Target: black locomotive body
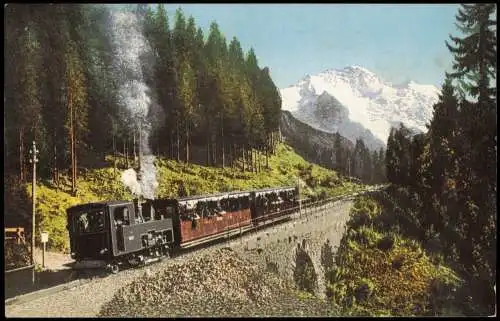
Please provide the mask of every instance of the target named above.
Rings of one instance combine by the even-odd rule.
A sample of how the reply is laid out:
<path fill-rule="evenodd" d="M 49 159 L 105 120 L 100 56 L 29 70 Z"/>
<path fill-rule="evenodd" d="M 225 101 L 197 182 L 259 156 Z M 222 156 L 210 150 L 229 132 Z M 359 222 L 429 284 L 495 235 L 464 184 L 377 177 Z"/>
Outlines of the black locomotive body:
<path fill-rule="evenodd" d="M 107 267 L 113 272 L 117 272 L 121 264 L 138 265 L 157 260 L 170 255 L 172 251 L 181 248 L 188 243 L 199 242 L 224 236 L 226 232 L 261 224 L 268 217 L 283 219 L 288 217 L 297 206 L 299 192 L 293 187 L 265 189 L 248 192 L 234 192 L 175 199 L 164 199 L 146 200 L 140 204 L 138 200 L 130 201 L 114 201 L 84 204 L 72 207 L 67 210 L 71 252 L 71 256 L 77 261 L 76 266 L 87 267 Z"/>

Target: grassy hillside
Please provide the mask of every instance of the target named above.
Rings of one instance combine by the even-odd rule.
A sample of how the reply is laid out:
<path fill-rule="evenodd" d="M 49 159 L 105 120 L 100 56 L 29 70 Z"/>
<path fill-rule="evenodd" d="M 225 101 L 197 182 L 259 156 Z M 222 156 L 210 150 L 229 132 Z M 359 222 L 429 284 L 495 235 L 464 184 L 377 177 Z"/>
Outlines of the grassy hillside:
<path fill-rule="evenodd" d="M 301 194 L 305 197 L 328 197 L 364 189 L 362 185 L 353 184 L 338 176 L 336 172 L 309 163 L 295 153 L 289 146 L 282 144 L 278 146 L 276 155 L 271 156 L 269 160 L 269 168 L 258 173 L 243 172 L 239 169 L 206 167 L 197 165 L 179 163 L 174 161 L 158 158 L 156 162 L 158 184 L 157 197 L 172 197 L 177 196 L 178 184 L 182 181 L 189 195 L 238 190 L 249 190 L 258 188 L 296 185 L 300 176 L 301 188 Z M 63 177 L 58 189 L 49 181 L 39 182 L 37 186 L 37 231 L 48 231 L 50 235 L 48 246 L 53 250 L 68 251 L 68 236 L 66 230 L 66 219 L 65 210 L 69 207 L 81 203 L 119 199 L 130 199 L 134 198 L 121 181 L 121 173 L 125 169 L 124 160 L 120 158 L 116 159 L 118 170 L 113 169 L 114 160 L 107 156 L 108 166 L 103 168 L 84 170 L 80 173 L 78 180 L 78 192 L 75 198 L 70 193 L 70 181 L 68 177 Z M 9 201 L 9 208 L 23 208 L 23 212 L 30 213 L 30 207 L 26 205 L 31 203 L 31 184 L 24 184 L 20 192 L 13 189 L 5 196 Z"/>
<path fill-rule="evenodd" d="M 430 251 L 428 244 L 422 244 L 406 232 L 394 218 L 394 214 L 382 205 L 375 197 L 360 197 L 356 201 L 351 213 L 351 217 L 337 253 L 334 262 L 330 261 L 326 276 L 328 284 L 327 295 L 344 315 L 395 316 L 409 316 L 462 315 L 458 298 L 463 289 L 463 282 L 452 269 L 441 263 L 438 253 Z"/>

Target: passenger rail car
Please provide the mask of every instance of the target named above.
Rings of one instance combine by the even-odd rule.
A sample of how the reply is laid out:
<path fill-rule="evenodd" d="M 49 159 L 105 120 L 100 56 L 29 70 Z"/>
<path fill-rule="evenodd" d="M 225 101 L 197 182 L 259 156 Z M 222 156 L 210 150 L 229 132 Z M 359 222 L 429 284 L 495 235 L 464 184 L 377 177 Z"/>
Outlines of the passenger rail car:
<path fill-rule="evenodd" d="M 248 192 L 232 192 L 172 199 L 159 199 L 140 201 L 114 201 L 84 204 L 67 209 L 68 229 L 70 237 L 71 257 L 77 261 L 75 267 L 107 267 L 114 273 L 118 272 L 120 265 L 126 264 L 136 266 L 170 256 L 173 251 L 195 244 L 201 244 L 225 236 L 231 231 L 251 228 L 255 225 L 261 225 L 270 220 L 274 221 L 288 218 L 298 204 L 298 190 L 294 187 L 255 190 Z"/>

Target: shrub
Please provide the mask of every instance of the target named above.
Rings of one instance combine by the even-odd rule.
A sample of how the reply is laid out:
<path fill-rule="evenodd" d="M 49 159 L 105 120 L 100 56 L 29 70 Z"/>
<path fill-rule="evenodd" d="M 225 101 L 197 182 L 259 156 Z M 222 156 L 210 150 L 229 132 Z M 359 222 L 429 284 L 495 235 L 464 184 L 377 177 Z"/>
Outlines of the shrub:
<path fill-rule="evenodd" d="M 4 248 L 5 254 L 4 252 L 5 264 L 5 270 L 10 270 L 30 265 L 31 261 L 31 255 L 27 245 L 23 244 L 17 244 L 13 242 L 8 241 L 4 241 Z"/>
<path fill-rule="evenodd" d="M 405 256 L 401 254 L 397 256 L 393 259 L 391 264 L 392 268 L 397 270 L 401 270 L 405 261 Z"/>
<path fill-rule="evenodd" d="M 355 234 L 353 234 L 353 239 L 360 244 L 365 246 L 366 247 L 371 247 L 377 245 L 378 241 L 381 239 L 381 235 L 373 229 L 365 226 L 362 226 L 357 230 Z"/>
<path fill-rule="evenodd" d="M 315 270 L 311 259 L 308 253 L 302 248 L 299 245 L 296 250 L 295 259 L 294 279 L 298 289 L 304 291 L 314 294 L 317 288 L 317 274 Z"/>
<path fill-rule="evenodd" d="M 360 302 L 360 303 L 368 299 L 373 293 L 375 286 L 373 282 L 369 279 L 365 278 L 362 278 L 359 282 L 359 284 L 354 291 L 354 295 L 356 299 L 356 302 Z"/>
<path fill-rule="evenodd" d="M 326 275 L 334 266 L 334 256 L 332 247 L 328 239 L 327 240 L 323 245 L 321 249 L 321 264 Z"/>
<path fill-rule="evenodd" d="M 394 246 L 395 240 L 393 236 L 391 235 L 387 235 L 389 236 L 385 236 L 377 242 L 377 247 L 378 249 L 386 252 L 392 250 Z"/>

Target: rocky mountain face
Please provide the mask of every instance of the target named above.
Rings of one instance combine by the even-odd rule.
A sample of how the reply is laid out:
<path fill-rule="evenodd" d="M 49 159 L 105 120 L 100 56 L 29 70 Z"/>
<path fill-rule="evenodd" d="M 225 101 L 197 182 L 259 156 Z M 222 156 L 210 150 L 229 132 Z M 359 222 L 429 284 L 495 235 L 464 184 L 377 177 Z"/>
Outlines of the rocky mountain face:
<path fill-rule="evenodd" d="M 430 121 L 433 111 L 433 105 L 438 101 L 439 89 L 435 86 L 418 84 L 412 81 L 401 85 L 394 85 L 384 81 L 367 69 L 357 66 L 353 66 L 338 70 L 327 70 L 317 75 L 304 77 L 297 84 L 280 90 L 282 98 L 282 109 L 289 112 L 297 119 L 316 129 L 330 133 L 339 133 L 354 143 L 358 138 L 362 138 L 367 146 L 372 150 L 385 147 L 391 127 L 398 127 L 401 122 L 415 132 L 426 132 L 426 124 Z"/>
<path fill-rule="evenodd" d="M 334 158 L 335 149 L 334 145 L 335 141 L 335 134 L 316 129 L 309 125 L 297 119 L 288 111 L 284 110 L 281 115 L 281 120 L 280 125 L 281 133 L 287 143 L 293 147 L 296 152 L 308 161 L 321 165 L 328 168 L 335 168 L 335 156 Z M 354 148 L 354 144 L 348 139 L 341 136 L 341 145 L 344 150 L 346 149 L 352 151 Z M 335 113 L 335 111 L 327 111 L 330 113 Z"/>

